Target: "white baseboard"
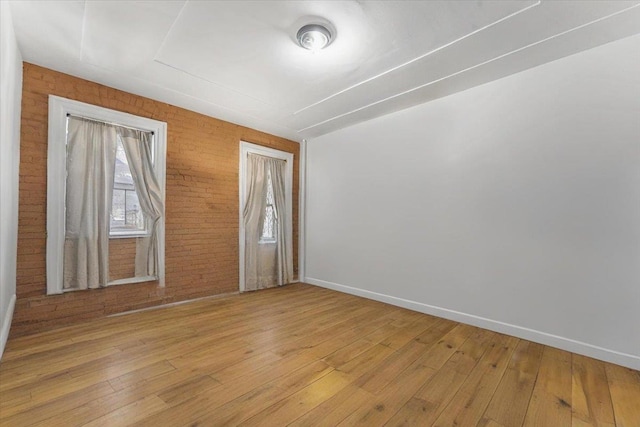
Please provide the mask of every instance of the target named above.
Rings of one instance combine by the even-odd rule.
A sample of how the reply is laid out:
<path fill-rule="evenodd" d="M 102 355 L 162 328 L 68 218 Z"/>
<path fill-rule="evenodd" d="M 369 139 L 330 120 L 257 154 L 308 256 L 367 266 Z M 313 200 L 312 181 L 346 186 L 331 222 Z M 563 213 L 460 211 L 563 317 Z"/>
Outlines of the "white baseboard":
<path fill-rule="evenodd" d="M 312 278 L 306 277 L 305 282 L 314 285 L 382 302 L 416 311 L 502 333 L 579 354 L 638 370 L 640 370 L 640 357 L 604 348 L 579 341 L 531 329 L 473 315 L 379 293 Z"/>
<path fill-rule="evenodd" d="M 6 344 L 8 338 L 15 306 L 16 300 L 16 294 L 13 294 L 10 300 L 9 305 L 4 317 L 2 325 L 2 329 L 0 332 L 0 360 L 1 360 Z"/>

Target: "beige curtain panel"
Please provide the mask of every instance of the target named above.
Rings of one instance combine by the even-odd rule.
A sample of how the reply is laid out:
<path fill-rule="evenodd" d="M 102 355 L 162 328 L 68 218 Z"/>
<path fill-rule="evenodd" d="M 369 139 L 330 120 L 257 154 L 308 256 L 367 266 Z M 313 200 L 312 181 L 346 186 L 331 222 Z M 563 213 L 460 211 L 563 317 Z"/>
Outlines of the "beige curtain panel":
<path fill-rule="evenodd" d="M 66 202 L 63 289 L 90 289 L 102 287 L 108 283 L 109 261 L 108 252 L 111 208 L 114 177 L 117 133 L 115 127 L 102 123 L 70 116 L 68 123 L 67 156 Z"/>
<path fill-rule="evenodd" d="M 151 133 L 133 129 L 118 127 L 117 132 L 121 139 L 131 172 L 139 202 L 147 223 L 149 234 L 136 240 L 135 277 L 157 276 L 158 245 L 157 236 L 158 224 L 163 215 L 164 207 L 161 190 L 154 172 L 152 160 Z"/>
<path fill-rule="evenodd" d="M 276 247 L 278 271 L 278 286 L 289 283 L 293 280 L 293 260 L 292 237 L 288 231 L 287 222 L 292 220 L 286 208 L 285 178 L 286 170 L 286 162 L 283 160 L 271 159 L 270 166 L 270 173 L 274 198 L 275 212 L 276 221 L 275 222 Z"/>

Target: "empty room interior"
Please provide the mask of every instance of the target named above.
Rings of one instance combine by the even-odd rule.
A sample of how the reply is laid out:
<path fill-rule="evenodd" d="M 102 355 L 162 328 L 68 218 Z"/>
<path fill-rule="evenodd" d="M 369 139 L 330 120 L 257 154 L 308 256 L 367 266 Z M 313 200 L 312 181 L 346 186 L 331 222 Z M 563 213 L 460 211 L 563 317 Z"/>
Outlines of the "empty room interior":
<path fill-rule="evenodd" d="M 640 1 L 522 0 L 395 1 L 0 0 L 1 29 L 0 158 L 0 426 L 440 426 L 529 427 L 597 426 L 640 427 Z"/>

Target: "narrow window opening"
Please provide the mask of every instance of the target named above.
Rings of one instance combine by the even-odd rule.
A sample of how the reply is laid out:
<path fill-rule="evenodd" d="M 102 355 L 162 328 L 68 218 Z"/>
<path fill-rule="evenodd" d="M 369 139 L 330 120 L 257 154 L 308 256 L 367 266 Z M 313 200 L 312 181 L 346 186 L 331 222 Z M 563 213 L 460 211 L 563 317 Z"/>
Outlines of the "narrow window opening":
<path fill-rule="evenodd" d="M 272 243 L 276 242 L 275 231 L 275 225 L 276 215 L 274 203 L 273 187 L 272 185 L 271 174 L 270 171 L 267 175 L 267 191 L 266 198 L 265 217 L 262 231 L 259 243 Z"/>
<path fill-rule="evenodd" d="M 138 196 L 126 155 L 121 139 L 118 136 L 116 148 L 115 170 L 110 223 L 110 237 L 128 237 L 148 234 L 147 223 L 139 202 Z"/>

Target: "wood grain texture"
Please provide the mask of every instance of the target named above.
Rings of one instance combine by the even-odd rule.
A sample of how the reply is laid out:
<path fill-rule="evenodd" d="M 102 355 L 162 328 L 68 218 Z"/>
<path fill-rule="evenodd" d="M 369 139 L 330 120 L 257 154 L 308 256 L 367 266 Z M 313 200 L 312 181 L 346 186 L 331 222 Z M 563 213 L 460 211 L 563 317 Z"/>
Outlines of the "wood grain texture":
<path fill-rule="evenodd" d="M 572 389 L 572 425 L 577 426 L 602 426 L 609 427 L 614 425 L 614 418 L 613 409 L 610 392 L 605 371 L 605 363 L 591 359 L 585 356 L 573 355 L 572 371 L 573 373 L 572 378 L 573 382 Z"/>
<path fill-rule="evenodd" d="M 537 380 L 529 404 L 524 425 L 528 427 L 544 426 L 549 425 L 567 426 L 571 425 L 572 411 L 571 405 L 572 387 L 572 372 L 571 353 L 545 346 L 541 360 Z"/>
<path fill-rule="evenodd" d="M 640 425 L 640 416 L 638 413 L 640 406 L 640 372 L 624 367 L 608 364 L 605 367 L 611 395 L 616 425 L 623 427 L 631 427 Z"/>
<path fill-rule="evenodd" d="M 260 425 L 265 426 L 483 426 L 490 427 L 529 426 L 640 426 L 640 372 L 482 329 L 305 284 L 298 284 L 246 294 L 200 300 L 192 303 L 88 321 L 83 324 L 10 339 L 0 366 L 0 426 L 200 426 Z"/>

